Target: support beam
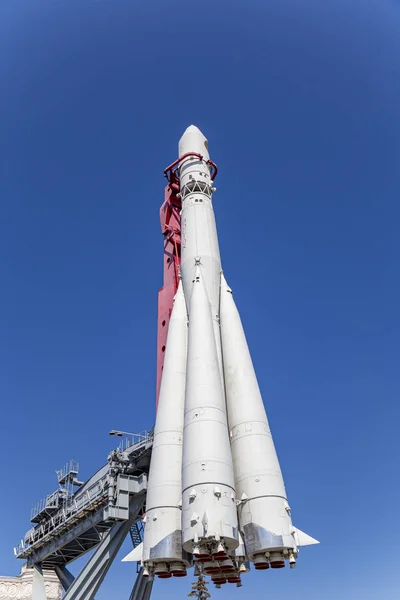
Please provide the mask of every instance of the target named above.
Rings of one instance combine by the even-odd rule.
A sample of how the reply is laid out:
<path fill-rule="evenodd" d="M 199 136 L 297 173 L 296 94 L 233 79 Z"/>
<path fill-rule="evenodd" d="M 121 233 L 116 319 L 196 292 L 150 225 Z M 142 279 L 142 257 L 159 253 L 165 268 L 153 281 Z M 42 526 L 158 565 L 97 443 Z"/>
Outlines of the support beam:
<path fill-rule="evenodd" d="M 139 572 L 136 579 L 135 583 L 130 596 L 129 600 L 148 600 L 150 599 L 153 583 L 153 581 L 149 581 L 148 577 L 143 577 L 143 566 Z"/>
<path fill-rule="evenodd" d="M 64 590 L 67 591 L 72 584 L 75 578 L 65 566 L 55 566 L 55 568 L 54 569 L 57 575 Z"/>
<path fill-rule="evenodd" d="M 133 523 L 137 518 L 137 516 L 144 502 L 144 495 L 140 494 L 132 497 L 130 505 L 130 519 L 126 521 L 116 522 L 106 534 L 95 552 L 73 582 L 69 587 L 64 596 L 63 600 L 93 600 L 105 576 L 108 571 Z"/>
<path fill-rule="evenodd" d="M 95 531 L 95 528 L 102 523 L 104 509 L 100 507 L 94 514 L 86 516 L 85 519 L 74 526 L 69 528 L 67 532 L 63 535 L 56 537 L 49 543 L 39 545 L 37 550 L 32 551 L 28 557 L 27 562 L 28 566 L 32 566 L 43 562 L 46 564 L 47 559 L 57 553 L 64 550 L 65 548 L 68 553 L 68 544 L 72 543 L 80 536 L 84 536 L 85 532 L 89 530 Z M 73 552 L 66 562 L 68 562 L 80 556 L 80 552 L 75 550 L 76 557 Z M 89 546 L 85 551 L 89 550 L 100 541 L 100 536 L 98 540 L 87 546 Z"/>
<path fill-rule="evenodd" d="M 32 600 L 47 600 L 47 598 L 43 574 L 41 567 L 35 564 L 33 571 L 32 590 Z"/>

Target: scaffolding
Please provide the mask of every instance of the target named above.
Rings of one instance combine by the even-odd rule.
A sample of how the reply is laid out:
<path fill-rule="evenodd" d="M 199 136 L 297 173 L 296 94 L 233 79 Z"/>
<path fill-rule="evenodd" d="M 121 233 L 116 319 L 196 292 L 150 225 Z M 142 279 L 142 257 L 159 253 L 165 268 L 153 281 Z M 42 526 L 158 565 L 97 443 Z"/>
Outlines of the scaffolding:
<path fill-rule="evenodd" d="M 109 453 L 107 463 L 100 469 L 85 483 L 77 481 L 79 466 L 74 460 L 67 463 L 63 469 L 56 471 L 60 487 L 57 491 L 49 495 L 36 505 L 32 511 L 31 520 L 35 525 L 26 534 L 13 551 L 17 557 L 27 560 L 28 565 L 40 565 L 45 568 L 63 567 L 100 543 L 106 532 L 110 530 L 115 522 L 127 521 L 131 520 L 130 509 L 131 498 L 140 498 L 138 513 L 126 532 L 135 530 L 135 538 L 138 544 L 141 533 L 139 525 L 134 525 L 140 518 L 145 499 L 145 493 L 153 439 L 152 432 L 142 432 L 122 442 L 118 447 Z M 75 485 L 80 485 L 76 492 L 72 492 Z"/>

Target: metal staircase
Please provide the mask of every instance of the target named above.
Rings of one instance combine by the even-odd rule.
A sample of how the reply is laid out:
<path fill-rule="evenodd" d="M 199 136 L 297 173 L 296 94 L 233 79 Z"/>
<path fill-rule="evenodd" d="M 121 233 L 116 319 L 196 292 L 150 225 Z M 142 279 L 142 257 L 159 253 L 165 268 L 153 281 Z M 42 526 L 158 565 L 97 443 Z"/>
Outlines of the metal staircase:
<path fill-rule="evenodd" d="M 143 526 L 142 521 L 138 521 L 133 524 L 130 529 L 130 534 L 133 546 L 133 548 L 136 548 L 143 540 Z"/>

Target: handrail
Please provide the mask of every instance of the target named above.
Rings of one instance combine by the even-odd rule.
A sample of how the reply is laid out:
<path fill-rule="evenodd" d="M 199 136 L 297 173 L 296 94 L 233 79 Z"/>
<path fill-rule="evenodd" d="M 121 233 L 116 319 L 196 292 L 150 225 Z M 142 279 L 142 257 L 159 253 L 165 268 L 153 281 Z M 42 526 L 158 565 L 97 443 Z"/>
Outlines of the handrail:
<path fill-rule="evenodd" d="M 181 156 L 168 166 L 164 171 L 164 176 L 170 181 L 172 173 L 178 178 L 176 173 L 177 169 L 173 170 L 175 166 L 182 162 L 186 158 L 191 157 L 195 157 L 202 161 L 204 157 L 200 154 L 195 152 L 188 152 Z M 214 181 L 218 173 L 218 168 L 216 164 L 212 161 L 209 158 L 206 162 L 206 164 L 211 166 L 214 170 L 210 174 L 211 179 Z"/>

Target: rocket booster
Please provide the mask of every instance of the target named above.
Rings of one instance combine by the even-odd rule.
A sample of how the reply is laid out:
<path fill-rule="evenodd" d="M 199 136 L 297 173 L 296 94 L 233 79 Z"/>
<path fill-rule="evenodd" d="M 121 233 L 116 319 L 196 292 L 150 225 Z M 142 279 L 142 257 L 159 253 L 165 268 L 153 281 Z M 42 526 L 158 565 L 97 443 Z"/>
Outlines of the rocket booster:
<path fill-rule="evenodd" d="M 187 311 L 181 282 L 175 297 L 169 325 L 166 350 L 155 429 L 146 500 L 146 518 L 143 551 L 143 560 L 145 564 L 154 563 L 156 574 L 161 578 L 186 574 L 186 568 L 189 563 L 182 549 L 181 522 L 181 513 L 180 506 L 182 494 L 182 457 L 187 341 Z M 168 569 L 166 563 L 170 563 Z"/>
<path fill-rule="evenodd" d="M 179 143 L 180 160 L 178 170 L 181 203 L 181 279 L 175 299 L 168 331 L 148 486 L 143 553 L 142 561 L 146 575 L 164 578 L 184 575 L 193 559 L 218 587 L 225 582 L 241 584 L 240 577 L 252 562 L 257 570 L 295 565 L 299 546 L 319 543 L 293 526 L 283 478 L 259 387 L 239 314 L 222 270 L 212 196 L 214 191 L 207 140 L 198 128 L 192 125 L 184 133 Z"/>

